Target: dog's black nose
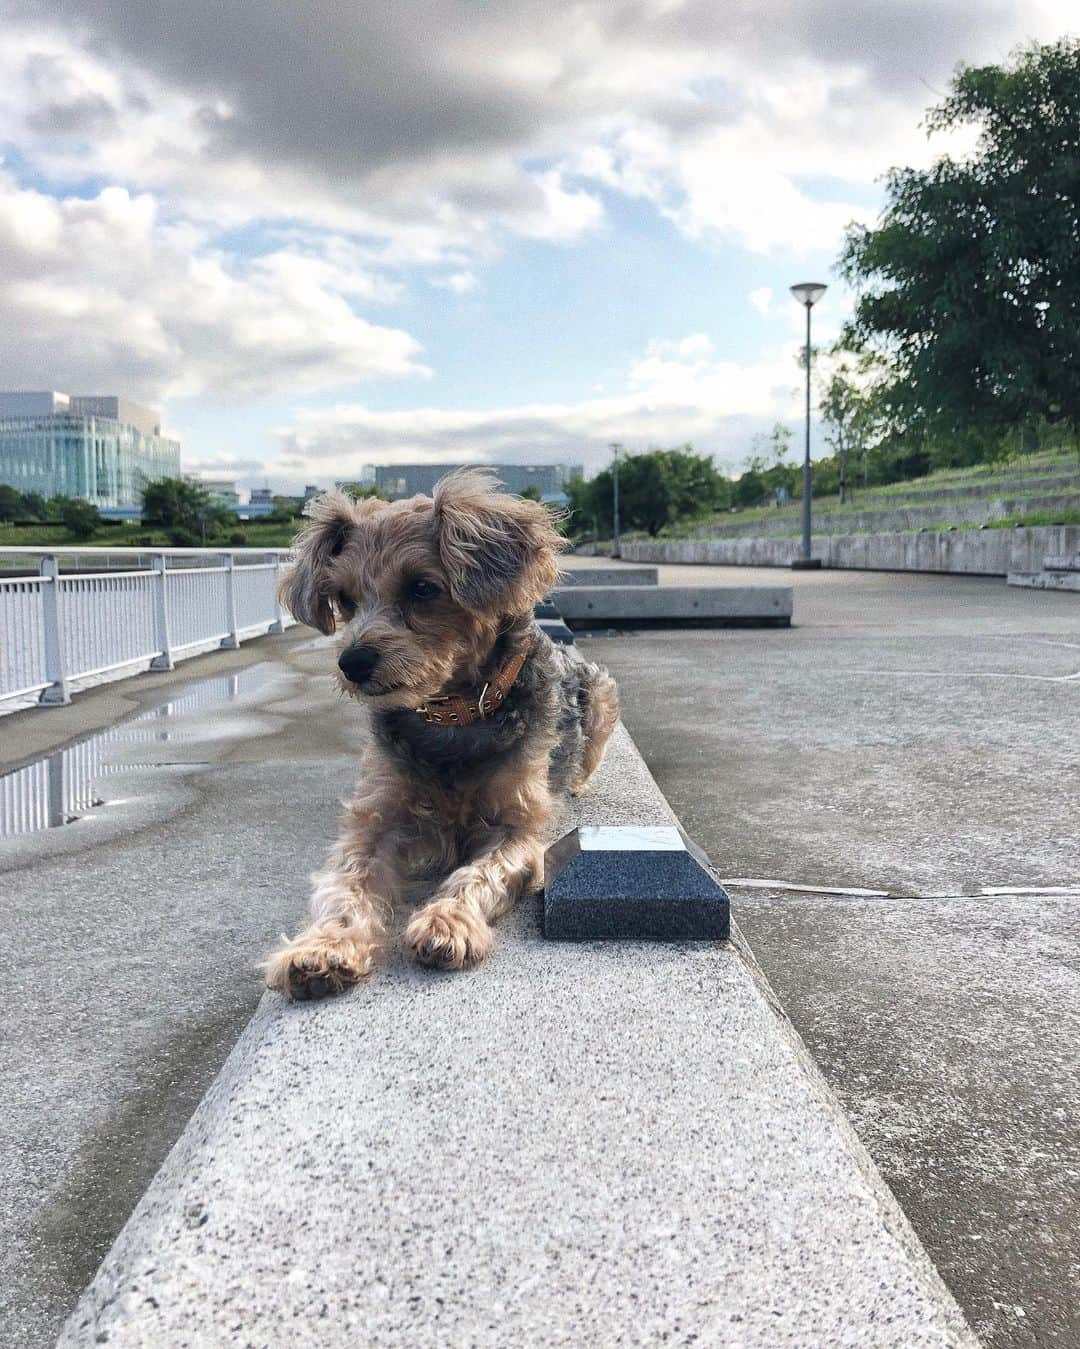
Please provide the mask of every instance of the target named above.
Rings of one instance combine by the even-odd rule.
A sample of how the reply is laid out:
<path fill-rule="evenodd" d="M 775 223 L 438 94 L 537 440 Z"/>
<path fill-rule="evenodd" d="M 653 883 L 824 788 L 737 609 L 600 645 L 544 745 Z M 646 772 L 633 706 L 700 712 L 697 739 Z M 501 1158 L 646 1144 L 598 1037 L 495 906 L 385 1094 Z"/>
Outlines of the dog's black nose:
<path fill-rule="evenodd" d="M 362 684 L 370 678 L 380 658 L 378 650 L 370 646 L 352 646 L 343 651 L 339 658 L 338 665 L 343 674 L 353 683 Z"/>

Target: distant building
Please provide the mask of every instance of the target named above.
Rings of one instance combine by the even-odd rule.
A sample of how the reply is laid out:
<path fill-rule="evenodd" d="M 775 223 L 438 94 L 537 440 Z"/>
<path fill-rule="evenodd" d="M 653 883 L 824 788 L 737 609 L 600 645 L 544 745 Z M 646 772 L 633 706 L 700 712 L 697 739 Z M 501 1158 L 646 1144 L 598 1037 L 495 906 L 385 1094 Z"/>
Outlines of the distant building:
<path fill-rule="evenodd" d="M 224 506 L 233 511 L 239 505 L 240 497 L 236 481 L 223 478 L 213 478 L 196 475 L 185 475 L 188 481 L 206 490 L 215 504 Z"/>
<path fill-rule="evenodd" d="M 262 488 L 253 488 L 250 493 L 250 503 L 254 505 L 259 504 L 268 504 L 272 506 L 273 502 L 273 491 L 268 487 Z"/>
<path fill-rule="evenodd" d="M 337 483 L 340 488 L 375 485 L 390 501 L 421 494 L 430 495 L 439 479 L 461 467 L 477 467 L 491 470 L 502 483 L 503 491 L 519 494 L 531 486 L 538 491 L 542 500 L 560 504 L 566 500 L 565 486 L 570 480 L 581 477 L 584 471 L 580 465 L 554 464 L 527 465 L 515 464 L 442 464 L 419 463 L 374 466 L 369 480 L 360 479 Z"/>
<path fill-rule="evenodd" d="M 152 480 L 180 475 L 180 442 L 163 435 L 159 413 L 114 395 L 71 396 L 57 391 L 0 393 L 0 481 L 24 493 L 85 499 L 100 507 L 139 507 L 143 487 Z"/>

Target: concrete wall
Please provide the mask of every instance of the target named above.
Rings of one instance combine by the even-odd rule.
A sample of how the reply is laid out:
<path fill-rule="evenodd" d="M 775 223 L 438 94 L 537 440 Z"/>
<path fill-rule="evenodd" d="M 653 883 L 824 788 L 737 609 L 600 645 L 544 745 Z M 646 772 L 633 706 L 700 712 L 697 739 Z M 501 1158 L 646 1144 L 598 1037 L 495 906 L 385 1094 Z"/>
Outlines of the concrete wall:
<path fill-rule="evenodd" d="M 1080 526 L 1049 526 L 1041 527 L 973 531 L 817 536 L 813 543 L 813 555 L 832 568 L 934 572 L 1004 576 L 1011 572 L 1038 571 L 1047 555 L 1072 555 L 1080 551 Z M 721 565 L 788 566 L 801 552 L 800 540 L 763 538 L 721 539 L 717 538 L 652 542 L 626 542 L 621 546 L 624 560 L 645 563 L 691 563 Z"/>
<path fill-rule="evenodd" d="M 898 532 L 948 525 L 989 523 L 1034 512 L 1080 511 L 1080 492 L 1058 493 L 1034 496 L 1002 496 L 980 499 L 963 498 L 926 505 L 897 506 L 893 508 L 850 511 L 823 510 L 820 502 L 815 503 L 814 524 L 816 532 L 837 534 Z M 730 517 L 730 521 L 709 526 L 708 532 L 711 537 L 732 538 L 791 535 L 799 532 L 800 522 L 797 514 L 777 511 L 776 516 L 740 522 L 737 516 Z"/>

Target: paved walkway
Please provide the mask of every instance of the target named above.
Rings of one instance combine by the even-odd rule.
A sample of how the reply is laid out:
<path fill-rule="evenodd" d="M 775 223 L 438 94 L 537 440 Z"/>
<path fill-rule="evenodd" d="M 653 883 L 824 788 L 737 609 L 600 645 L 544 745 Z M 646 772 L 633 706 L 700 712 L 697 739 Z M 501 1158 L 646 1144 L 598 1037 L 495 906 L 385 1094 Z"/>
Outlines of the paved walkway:
<path fill-rule="evenodd" d="M 785 1006 L 982 1339 L 1002 1349 L 1080 1345 L 1080 842 L 1076 829 L 1080 746 L 1080 596 L 1009 589 L 999 580 L 853 572 L 794 573 L 738 568 L 662 567 L 661 584 L 769 582 L 786 575 L 796 588 L 793 630 L 638 634 L 582 641 L 591 658 L 605 661 L 620 682 L 626 723 L 683 823 L 727 877 L 892 893 L 862 896 L 734 885 L 733 912 Z M 1021 895 L 981 895 L 1005 887 L 1024 888 Z"/>
<path fill-rule="evenodd" d="M 63 1321 L 254 1011 L 263 988 L 254 966 L 284 929 L 293 927 L 306 902 L 307 876 L 334 836 L 339 801 L 353 786 L 362 731 L 359 716 L 325 714 L 334 703 L 325 652 L 312 650 L 312 633 L 296 631 L 213 659 L 192 660 L 170 676 L 149 676 L 87 692 L 68 708 L 13 715 L 3 721 L 4 750 L 17 761 L 61 736 L 114 726 L 118 716 L 134 717 L 111 736 L 93 792 L 107 803 L 86 810 L 75 824 L 0 843 L 0 882 L 6 938 L 15 951 L 6 974 L 0 1095 L 0 1346 L 51 1346 Z"/>

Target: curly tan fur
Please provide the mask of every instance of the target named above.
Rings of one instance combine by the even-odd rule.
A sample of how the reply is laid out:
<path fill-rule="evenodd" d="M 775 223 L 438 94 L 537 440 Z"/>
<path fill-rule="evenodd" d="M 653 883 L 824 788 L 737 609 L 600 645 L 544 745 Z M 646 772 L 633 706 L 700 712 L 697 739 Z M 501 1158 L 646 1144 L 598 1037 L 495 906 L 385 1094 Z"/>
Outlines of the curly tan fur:
<path fill-rule="evenodd" d="M 265 962 L 267 984 L 297 999 L 343 991 L 370 973 L 387 942 L 397 906 L 419 886 L 426 900 L 408 919 L 402 940 L 414 960 L 432 968 L 457 969 L 478 963 L 492 950 L 491 923 L 542 882 L 544 844 L 558 797 L 581 791 L 599 764 L 619 712 L 615 684 L 603 669 L 573 659 L 534 629 L 531 610 L 556 582 L 561 539 L 550 513 L 541 504 L 500 493 L 490 475 L 474 470 L 449 475 L 432 496 L 394 503 L 360 501 L 335 492 L 317 499 L 296 541 L 296 562 L 282 584 L 281 598 L 299 620 L 339 637 L 342 691 L 372 709 L 374 740 L 332 856 L 314 879 L 308 927 Z M 473 727 L 431 726 L 413 710 L 429 698 L 456 691 L 472 695 L 526 645 L 531 654 L 499 710 Z M 356 651 L 368 652 L 369 665 L 358 682 L 344 672 Z"/>

